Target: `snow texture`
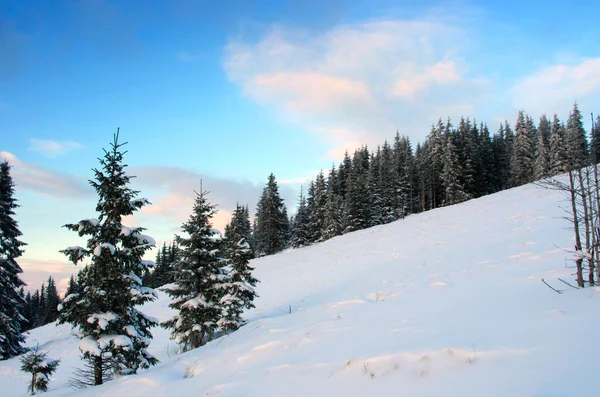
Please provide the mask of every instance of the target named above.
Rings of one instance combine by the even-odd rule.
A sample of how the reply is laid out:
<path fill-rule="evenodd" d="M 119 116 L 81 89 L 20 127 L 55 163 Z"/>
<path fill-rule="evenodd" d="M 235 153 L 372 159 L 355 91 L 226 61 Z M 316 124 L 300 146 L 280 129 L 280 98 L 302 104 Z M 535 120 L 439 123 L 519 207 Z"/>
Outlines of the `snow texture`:
<path fill-rule="evenodd" d="M 97 341 L 87 337 L 79 342 L 68 325 L 49 324 L 28 332 L 27 346 L 39 345 L 63 362 L 51 379 L 48 397 L 67 395 L 77 397 L 123 396 L 132 397 L 159 396 L 280 397 L 320 396 L 521 397 L 594 397 L 599 393 L 594 385 L 600 348 L 594 337 L 600 327 L 600 288 L 571 289 L 557 279 L 574 282 L 573 269 L 564 265 L 574 254 L 562 250 L 573 247 L 572 236 L 563 220 L 561 193 L 526 185 L 482 198 L 412 216 L 396 222 L 337 237 L 323 243 L 250 261 L 258 279 L 256 308 L 245 313 L 246 326 L 180 356 L 166 329 L 153 328 L 154 339 L 149 349 L 162 363 L 134 376 L 122 377 L 99 387 L 73 391 L 67 386 L 74 369 L 82 366 L 77 348 L 94 353 L 111 341 L 127 349 L 134 329 Z M 18 357 L 0 362 L 1 396 L 24 397 L 28 375 L 20 371 Z M 140 309 L 162 321 L 174 317 L 167 294 L 158 290 L 159 298 Z M 542 283 L 542 279 L 565 293 L 557 294 Z"/>

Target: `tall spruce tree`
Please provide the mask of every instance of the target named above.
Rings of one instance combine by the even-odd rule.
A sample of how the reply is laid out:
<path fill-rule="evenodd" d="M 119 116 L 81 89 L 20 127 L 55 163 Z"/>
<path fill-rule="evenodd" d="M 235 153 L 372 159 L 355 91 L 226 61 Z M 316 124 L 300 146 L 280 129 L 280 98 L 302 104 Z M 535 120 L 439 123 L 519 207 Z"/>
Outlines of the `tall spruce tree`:
<path fill-rule="evenodd" d="M 220 301 L 223 295 L 223 283 L 226 277 L 222 268 L 226 263 L 220 256 L 220 242 L 219 233 L 212 226 L 212 219 L 216 212 L 216 207 L 208 202 L 206 198 L 207 192 L 195 193 L 197 194 L 190 217 L 182 226 L 182 230 L 185 236 L 176 235 L 176 241 L 180 249 L 180 258 L 175 267 L 175 283 L 165 291 L 174 299 L 169 306 L 179 312 L 171 319 L 160 324 L 163 328 L 170 329 L 170 337 L 178 343 L 182 352 L 192 350 L 205 344 L 213 338 L 223 307 Z"/>
<path fill-rule="evenodd" d="M 549 148 L 551 132 L 551 125 L 545 114 L 540 118 L 540 122 L 538 127 L 537 142 L 535 154 L 534 173 L 534 179 L 539 180 L 550 176 L 550 150 Z"/>
<path fill-rule="evenodd" d="M 252 232 L 248 208 L 249 207 L 236 204 L 236 208 L 229 223 L 225 226 L 224 233 L 224 237 L 227 252 L 224 253 L 227 258 L 231 258 L 230 254 L 235 250 L 240 239 L 243 238 L 250 247 L 251 252 L 253 250 L 250 243 Z M 250 260 L 253 256 L 250 252 Z"/>
<path fill-rule="evenodd" d="M 599 114 L 594 121 L 592 114 L 592 123 L 591 136 L 590 155 L 590 159 L 593 164 L 597 164 L 600 160 L 600 116 Z"/>
<path fill-rule="evenodd" d="M 22 345 L 24 338 L 22 334 L 22 325 L 24 320 L 25 300 L 19 293 L 19 289 L 26 284 L 19 277 L 22 270 L 16 260 L 22 255 L 25 243 L 19 240 L 21 234 L 17 222 L 14 218 L 15 214 L 14 210 L 19 207 L 14 196 L 14 185 L 10 172 L 10 164 L 4 160 L 0 165 L 0 361 L 23 353 L 25 349 Z"/>
<path fill-rule="evenodd" d="M 52 276 L 49 276 L 48 281 L 47 279 L 46 294 L 43 324 L 51 323 L 57 320 L 59 315 L 58 306 L 60 303 L 60 298 L 56 286 L 55 281 Z"/>
<path fill-rule="evenodd" d="M 569 159 L 568 148 L 565 135 L 565 129 L 564 124 L 561 123 L 557 115 L 554 113 L 551 129 L 550 144 L 549 142 L 550 152 L 549 159 L 550 175 L 557 175 L 566 172 L 569 168 Z"/>
<path fill-rule="evenodd" d="M 513 151 L 511 159 L 511 186 L 518 186 L 532 181 L 533 175 L 533 166 L 534 162 L 533 157 L 533 149 L 534 147 L 531 134 L 525 115 L 524 111 L 519 111 L 517 122 L 515 126 L 515 135 Z"/>
<path fill-rule="evenodd" d="M 309 226 L 309 216 L 306 202 L 306 198 L 304 196 L 302 188 L 301 187 L 300 195 L 298 201 L 298 209 L 293 221 L 292 228 L 292 235 L 291 244 L 293 248 L 298 248 L 310 245 L 311 244 Z"/>
<path fill-rule="evenodd" d="M 139 192 L 129 187 L 131 177 L 125 171 L 122 147 L 127 143 L 120 143 L 118 130 L 110 147 L 99 160 L 102 169 L 94 169 L 95 179 L 89 181 L 99 198 L 96 208 L 98 219 L 84 219 L 77 223 L 64 225 L 68 229 L 76 232 L 80 237 L 88 236 L 86 247 L 72 246 L 61 251 L 76 265 L 86 258 L 90 261 L 79 273 L 80 292 L 67 296 L 59 308 L 60 312 L 59 323 L 69 323 L 78 329 L 79 347 L 89 370 L 80 383 L 98 385 L 109 379 L 115 374 L 131 374 L 142 368 L 147 368 L 159 361 L 147 351 L 152 336 L 150 329 L 158 323 L 138 310 L 139 306 L 156 298 L 155 290 L 142 286 L 141 276 L 155 263 L 141 259 L 155 244 L 155 240 L 142 233 L 145 229 L 141 227 L 128 227 L 122 224 L 123 218 L 132 214 L 150 202 L 144 198 L 136 198 Z"/>
<path fill-rule="evenodd" d="M 270 255 L 278 252 L 282 250 L 286 247 L 289 230 L 289 222 L 286 209 L 283 200 L 280 196 L 278 186 L 274 175 L 270 173 L 267 184 L 263 190 L 257 206 L 254 231 L 253 236 L 255 246 L 256 256 Z"/>
<path fill-rule="evenodd" d="M 589 162 L 588 144 L 585 131 L 583 124 L 581 112 L 579 111 L 577 103 L 575 103 L 567 121 L 566 132 L 566 139 L 570 169 L 576 169 L 586 166 Z"/>
<path fill-rule="evenodd" d="M 465 191 L 464 187 L 460 184 L 460 180 L 459 176 L 461 171 L 457 151 L 452 141 L 452 136 L 448 135 L 443 154 L 443 165 L 441 178 L 444 190 L 444 199 L 441 205 L 453 205 L 468 200 L 470 197 Z"/>
<path fill-rule="evenodd" d="M 247 217 L 243 207 L 238 206 L 230 225 L 234 224 L 228 230 L 225 236 L 226 245 L 228 250 L 229 265 L 227 274 L 222 284 L 223 294 L 219 302 L 222 308 L 220 317 L 216 324 L 221 328 L 225 330 L 236 330 L 245 323 L 242 317 L 243 310 L 255 307 L 253 301 L 256 297 L 255 287 L 258 280 L 252 276 L 253 268 L 248 264 L 252 256 L 251 248 L 247 241 L 249 233 L 245 226 Z M 240 227 L 236 227 L 237 224 L 243 225 Z"/>

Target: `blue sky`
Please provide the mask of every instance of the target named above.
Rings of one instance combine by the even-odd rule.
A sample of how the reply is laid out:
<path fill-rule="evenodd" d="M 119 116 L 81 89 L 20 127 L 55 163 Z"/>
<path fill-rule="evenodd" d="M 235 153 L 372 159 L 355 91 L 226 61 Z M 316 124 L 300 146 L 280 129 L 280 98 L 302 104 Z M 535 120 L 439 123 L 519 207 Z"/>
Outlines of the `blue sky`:
<path fill-rule="evenodd" d="M 94 216 L 95 196 L 87 182 L 118 126 L 123 140 L 129 141 L 126 159 L 138 189 L 155 204 L 130 220 L 160 241 L 170 240 L 188 215 L 200 178 L 221 210 L 214 223 L 222 228 L 237 201 L 253 208 L 269 173 L 275 173 L 288 204 L 293 206 L 301 183 L 339 160 L 344 151 L 366 144 L 373 147 L 399 132 L 421 142 L 437 118 L 468 116 L 488 123 L 493 131 L 501 120 L 513 121 L 521 108 L 534 117 L 557 112 L 564 120 L 575 100 L 585 115 L 600 112 L 599 2 L 535 1 L 351 1 L 347 0 L 213 1 L 174 0 L 170 1 L 3 1 L 0 5 L 0 156 L 11 161 L 21 207 L 16 215 L 29 247 L 20 262 L 25 271 L 24 279 L 35 287 L 52 272 L 59 280 L 78 270 L 66 262 L 57 250 L 83 242 L 60 226 Z"/>

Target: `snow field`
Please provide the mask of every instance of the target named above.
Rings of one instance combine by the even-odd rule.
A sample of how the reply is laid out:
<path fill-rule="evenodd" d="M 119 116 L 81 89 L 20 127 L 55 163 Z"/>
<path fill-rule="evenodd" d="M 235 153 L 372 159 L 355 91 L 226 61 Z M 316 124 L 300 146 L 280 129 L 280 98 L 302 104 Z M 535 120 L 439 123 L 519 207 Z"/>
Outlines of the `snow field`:
<path fill-rule="evenodd" d="M 258 280 L 256 308 L 245 315 L 249 324 L 194 351 L 179 355 L 166 330 L 155 328 L 150 351 L 162 361 L 157 367 L 89 389 L 74 391 L 65 386 L 74 368 L 80 365 L 77 340 L 71 336 L 69 327 L 50 324 L 31 331 L 26 343 L 49 350 L 49 357 L 64 360 L 50 383 L 50 396 L 284 396 L 533 396 L 537 397 L 594 396 L 595 362 L 600 352 L 594 336 L 599 328 L 600 287 L 576 291 L 557 281 L 558 277 L 573 280 L 564 260 L 572 255 L 556 247 L 572 247 L 571 235 L 563 218 L 561 194 L 528 185 L 450 207 L 437 209 L 395 222 L 331 239 L 323 243 L 252 261 Z M 27 375 L 19 371 L 18 358 L 0 362 L 0 396 L 25 396 Z M 143 307 L 145 312 L 164 321 L 171 316 L 166 295 L 160 291 L 158 300 Z M 541 282 L 541 278 L 566 292 L 560 296 Z"/>

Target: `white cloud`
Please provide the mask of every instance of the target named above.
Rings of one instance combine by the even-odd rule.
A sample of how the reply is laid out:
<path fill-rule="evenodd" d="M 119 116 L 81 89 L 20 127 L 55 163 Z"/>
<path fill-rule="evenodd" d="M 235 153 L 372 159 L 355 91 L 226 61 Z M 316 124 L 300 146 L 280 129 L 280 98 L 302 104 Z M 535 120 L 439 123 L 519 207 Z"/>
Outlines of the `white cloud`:
<path fill-rule="evenodd" d="M 57 141 L 37 139 L 32 138 L 30 141 L 30 146 L 28 150 L 39 153 L 49 158 L 55 158 L 74 150 L 81 149 L 82 145 L 77 142 L 73 141 Z"/>
<path fill-rule="evenodd" d="M 346 149 L 351 150 L 363 144 L 378 144 L 398 131 L 420 141 L 438 117 L 470 116 L 459 112 L 470 108 L 474 113 L 484 99 L 484 93 L 489 84 L 484 78 L 470 76 L 463 55 L 468 42 L 466 33 L 451 24 L 427 20 L 417 21 L 388 20 L 338 26 L 317 34 L 280 27 L 274 27 L 258 41 L 249 42 L 239 38 L 231 40 L 227 46 L 224 67 L 231 81 L 237 83 L 251 99 L 270 107 L 289 120 L 302 124 L 330 145 L 330 156 L 338 160 Z"/>
<path fill-rule="evenodd" d="M 570 110 L 575 101 L 579 102 L 580 108 L 588 108 L 596 111 L 600 105 L 600 57 L 579 60 L 579 62 L 571 65 L 563 64 L 557 64 L 545 67 L 521 79 L 510 91 L 514 107 L 525 107 L 528 112 L 564 114 Z"/>
<path fill-rule="evenodd" d="M 142 220 L 146 213 L 149 217 L 161 216 L 168 224 L 175 226 L 172 230 L 178 233 L 182 222 L 186 221 L 191 213 L 195 196 L 194 190 L 199 192 L 201 179 L 203 184 L 203 189 L 210 192 L 207 197 L 209 202 L 217 205 L 218 214 L 213 218 L 213 225 L 221 231 L 229 221 L 236 204 L 247 205 L 252 213 L 267 181 L 260 185 L 249 182 L 216 177 L 211 175 L 203 175 L 194 171 L 173 167 L 130 167 L 129 172 L 136 177 L 134 181 L 144 191 L 148 188 L 159 189 L 160 193 L 152 200 L 152 205 L 144 207 L 136 216 Z M 279 182 L 280 195 L 285 199 L 290 213 L 296 198 L 296 190 L 290 185 Z"/>
<path fill-rule="evenodd" d="M 76 176 L 64 173 L 59 173 L 45 169 L 33 163 L 21 161 L 13 154 L 9 152 L 0 152 L 0 161 L 7 160 L 13 168 L 11 174 L 19 189 L 23 189 L 49 195 L 53 197 L 67 198 L 82 197 L 88 197 L 94 192 L 85 181 Z"/>

